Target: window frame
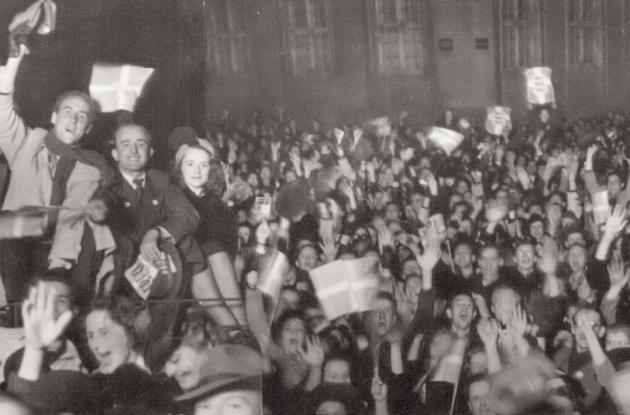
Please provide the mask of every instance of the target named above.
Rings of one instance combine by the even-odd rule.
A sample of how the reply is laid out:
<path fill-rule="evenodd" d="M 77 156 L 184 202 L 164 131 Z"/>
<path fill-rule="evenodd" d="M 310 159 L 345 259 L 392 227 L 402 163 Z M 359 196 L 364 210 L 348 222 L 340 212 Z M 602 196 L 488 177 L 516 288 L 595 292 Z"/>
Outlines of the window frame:
<path fill-rule="evenodd" d="M 252 41 L 248 23 L 251 19 L 250 13 L 249 0 L 239 0 L 242 6 L 240 18 L 244 20 L 244 27 L 240 27 L 235 23 L 238 19 L 234 0 L 225 0 L 227 19 L 227 32 L 219 32 L 217 5 L 217 0 L 210 0 L 208 4 L 206 15 L 207 21 L 207 57 L 212 75 L 221 79 L 228 79 L 235 78 L 242 79 L 253 76 L 252 55 Z M 224 66 L 223 61 L 226 57 L 222 55 L 226 43 L 229 44 L 229 63 Z M 240 47 L 244 48 L 244 53 L 240 52 Z M 225 66 L 230 70 L 224 71 Z"/>
<path fill-rule="evenodd" d="M 544 64 L 543 42 L 543 21 L 542 0 L 497 0 L 498 10 L 499 42 L 499 64 L 502 72 L 509 71 L 520 71 L 525 68 L 535 66 L 540 66 Z M 508 28 L 514 30 L 516 41 L 507 41 Z M 506 17 L 507 4 L 511 5 Z M 512 48 L 515 44 L 517 48 L 516 53 Z M 516 15 L 513 10 L 517 10 Z"/>
<path fill-rule="evenodd" d="M 284 59 L 284 67 L 285 73 L 295 78 L 316 77 L 330 78 L 334 73 L 335 68 L 334 57 L 334 40 L 332 24 L 332 6 L 330 0 L 279 0 L 278 8 L 282 17 L 282 44 Z M 308 55 L 309 62 L 307 70 L 302 70 L 298 64 L 300 49 L 295 45 L 300 37 L 308 42 Z M 305 5 L 305 11 L 306 27 L 299 27 L 294 20 L 294 5 L 298 1 Z M 326 26 L 317 26 L 316 13 L 315 2 L 323 3 L 325 12 Z M 316 40 L 326 37 L 325 46 L 318 51 Z M 325 60 L 317 62 L 321 55 Z"/>
<path fill-rule="evenodd" d="M 570 67 L 579 67 L 592 65 L 602 67 L 603 65 L 604 32 L 603 28 L 604 8 L 604 3 L 600 0 L 565 0 L 566 49 L 567 57 L 567 62 Z M 579 18 L 572 17 L 570 11 L 570 4 L 579 6 Z M 585 11 L 590 9 L 593 10 L 599 9 L 599 13 L 594 13 L 588 18 Z M 574 48 L 574 37 L 577 33 L 577 54 Z M 584 8 L 585 4 L 590 4 L 589 8 Z"/>

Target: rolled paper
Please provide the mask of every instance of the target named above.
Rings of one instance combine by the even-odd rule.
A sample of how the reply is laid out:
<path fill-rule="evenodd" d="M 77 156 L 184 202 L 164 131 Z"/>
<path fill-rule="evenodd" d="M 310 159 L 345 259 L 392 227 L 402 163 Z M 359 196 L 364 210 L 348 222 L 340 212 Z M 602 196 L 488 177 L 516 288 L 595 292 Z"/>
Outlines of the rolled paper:
<path fill-rule="evenodd" d="M 327 318 L 332 319 L 350 313 L 367 311 L 373 308 L 374 300 L 379 285 L 378 270 L 378 260 L 374 258 L 362 258 L 353 260 L 338 260 L 313 269 L 309 273 L 319 299 Z"/>
<path fill-rule="evenodd" d="M 491 106 L 487 108 L 487 114 L 485 126 L 486 130 L 491 134 L 498 135 L 509 133 L 512 129 L 511 116 L 510 118 L 511 108 L 504 106 Z"/>
<path fill-rule="evenodd" d="M 555 103 L 555 94 L 551 78 L 552 70 L 548 67 L 533 67 L 525 70 L 526 86 L 526 99 L 530 104 L 539 105 L 550 103 Z"/>
<path fill-rule="evenodd" d="M 428 134 L 428 138 L 437 146 L 443 149 L 448 156 L 460 145 L 464 138 L 462 134 L 456 131 L 441 127 L 432 127 Z"/>
<path fill-rule="evenodd" d="M 593 208 L 593 212 L 595 223 L 600 224 L 604 224 L 607 220 L 610 208 L 609 200 L 607 191 L 600 191 L 592 195 Z"/>
<path fill-rule="evenodd" d="M 92 97 L 100 106 L 101 112 L 113 112 L 119 110 L 124 110 L 133 112 L 135 105 L 147 81 L 155 69 L 131 65 L 95 64 L 93 67 L 90 85 L 90 93 Z"/>

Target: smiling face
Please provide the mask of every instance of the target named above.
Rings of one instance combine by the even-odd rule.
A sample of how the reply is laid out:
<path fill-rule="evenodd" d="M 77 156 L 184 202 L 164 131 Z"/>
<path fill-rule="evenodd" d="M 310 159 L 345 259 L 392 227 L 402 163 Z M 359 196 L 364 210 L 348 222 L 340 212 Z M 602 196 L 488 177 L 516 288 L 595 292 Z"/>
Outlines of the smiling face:
<path fill-rule="evenodd" d="M 534 267 L 535 263 L 535 251 L 533 246 L 529 244 L 523 244 L 518 247 L 515 252 L 517 267 L 520 272 L 526 274 L 532 271 Z"/>
<path fill-rule="evenodd" d="M 198 193 L 202 191 L 208 182 L 210 167 L 210 155 L 207 151 L 197 148 L 189 148 L 186 152 L 181 163 L 181 173 L 187 187 L 194 192 Z"/>
<path fill-rule="evenodd" d="M 496 413 L 490 409 L 488 401 L 490 390 L 490 383 L 486 380 L 481 380 L 470 384 L 468 392 L 469 398 L 469 406 L 473 415 L 491 415 Z"/>
<path fill-rule="evenodd" d="M 467 330 L 469 327 L 475 315 L 474 304 L 473 299 L 467 294 L 461 294 L 454 298 L 451 303 L 451 308 L 447 312 L 448 317 L 450 318 L 453 326 L 459 330 Z"/>
<path fill-rule="evenodd" d="M 86 134 L 90 131 L 91 125 L 91 106 L 85 99 L 77 95 L 70 95 L 61 102 L 58 109 L 51 115 L 51 122 L 54 126 L 53 129 L 57 138 L 65 144 L 72 145 L 76 143 Z"/>
<path fill-rule="evenodd" d="M 145 169 L 152 153 L 151 144 L 151 140 L 146 131 L 143 127 L 136 125 L 127 125 L 120 128 L 115 135 L 115 149 L 112 150 L 112 158 L 116 161 L 121 172 L 132 175 L 143 172 Z"/>
<path fill-rule="evenodd" d="M 108 311 L 98 309 L 89 313 L 86 319 L 86 332 L 89 348 L 96 358 L 99 364 L 99 373 L 109 374 L 122 365 L 128 362 L 132 354 L 132 344 L 123 326 L 113 321 Z"/>
<path fill-rule="evenodd" d="M 171 356 L 165 365 L 165 371 L 166 375 L 175 379 L 183 391 L 187 391 L 192 389 L 199 385 L 201 378 L 200 369 L 205 362 L 204 354 L 196 351 L 188 345 L 182 344 Z"/>

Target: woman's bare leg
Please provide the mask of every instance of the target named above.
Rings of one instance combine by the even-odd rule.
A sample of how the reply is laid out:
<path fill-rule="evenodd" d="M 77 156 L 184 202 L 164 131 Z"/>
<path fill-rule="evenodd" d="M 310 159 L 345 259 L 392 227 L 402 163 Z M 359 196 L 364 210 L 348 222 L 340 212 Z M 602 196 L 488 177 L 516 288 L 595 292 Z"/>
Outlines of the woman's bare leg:
<path fill-rule="evenodd" d="M 244 326 L 248 325 L 243 299 L 238 285 L 237 278 L 234 268 L 229 256 L 226 252 L 218 252 L 208 257 L 208 265 L 213 278 L 218 286 L 223 299 L 226 299 L 227 305 L 240 325 Z"/>

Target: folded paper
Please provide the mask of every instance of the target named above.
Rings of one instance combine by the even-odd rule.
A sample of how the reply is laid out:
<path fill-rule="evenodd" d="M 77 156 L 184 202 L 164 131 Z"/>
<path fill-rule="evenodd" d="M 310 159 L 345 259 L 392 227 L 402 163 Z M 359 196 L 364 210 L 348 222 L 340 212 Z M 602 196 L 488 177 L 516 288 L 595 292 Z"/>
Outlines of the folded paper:
<path fill-rule="evenodd" d="M 45 211 L 28 209 L 30 210 L 21 210 L 9 212 L 4 212 L 0 214 L 0 239 L 17 239 L 31 237 L 40 237 L 43 235 L 47 225 L 47 215 Z"/>
<path fill-rule="evenodd" d="M 100 106 L 101 112 L 113 112 L 119 110 L 125 110 L 133 112 L 136 103 L 147 81 L 155 69 L 129 65 L 94 64 L 90 85 L 90 93 L 92 97 Z"/>
<path fill-rule="evenodd" d="M 363 258 L 351 260 L 338 260 L 308 271 L 323 309 L 327 318 L 332 319 L 350 313 L 367 311 L 372 308 L 379 283 L 378 262 L 375 258 Z"/>
<path fill-rule="evenodd" d="M 526 99 L 530 104 L 539 105 L 550 103 L 555 104 L 555 94 L 551 78 L 552 70 L 548 67 L 533 67 L 525 70 L 526 84 Z"/>
<path fill-rule="evenodd" d="M 428 138 L 436 145 L 444 150 L 447 155 L 449 155 L 460 145 L 464 138 L 462 134 L 456 131 L 441 127 L 432 127 L 428 134 Z"/>
<path fill-rule="evenodd" d="M 511 110 L 509 107 L 503 106 L 491 106 L 487 108 L 487 114 L 485 126 L 488 133 L 496 135 L 506 135 L 511 131 L 512 127 L 511 116 L 510 117 Z"/>
<path fill-rule="evenodd" d="M 147 300 L 151 293 L 153 285 L 161 271 L 159 268 L 139 255 L 135 263 L 124 272 L 125 277 L 133 287 L 136 292 L 143 300 Z M 171 272 L 176 272 L 177 270 L 174 263 L 169 255 L 164 254 Z"/>

